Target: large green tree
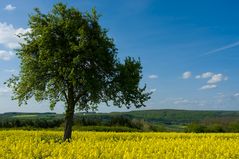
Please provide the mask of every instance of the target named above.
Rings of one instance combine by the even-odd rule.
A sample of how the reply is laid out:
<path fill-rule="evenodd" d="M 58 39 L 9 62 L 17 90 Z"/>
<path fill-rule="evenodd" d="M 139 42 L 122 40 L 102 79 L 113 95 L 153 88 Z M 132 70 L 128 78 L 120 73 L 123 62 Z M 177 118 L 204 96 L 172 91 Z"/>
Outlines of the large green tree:
<path fill-rule="evenodd" d="M 61 102 L 65 103 L 65 125 L 64 140 L 70 139 L 72 131 L 73 118 L 75 110 L 87 110 L 97 108 L 98 104 L 103 102 L 107 104 L 109 103 L 119 107 L 125 106 L 129 108 L 134 105 L 137 108 L 144 106 L 144 102 L 150 98 L 150 93 L 145 92 L 146 87 L 140 88 L 139 83 L 142 76 L 142 69 L 140 61 L 127 56 L 123 63 L 117 57 L 117 49 L 114 44 L 113 39 L 107 36 L 107 30 L 103 28 L 99 25 L 99 17 L 94 8 L 90 13 L 87 12 L 83 13 L 73 7 L 69 8 L 65 5 L 60 3 L 55 5 L 49 13 L 43 14 L 39 9 L 35 9 L 35 13 L 29 17 L 29 22 L 30 32 L 20 35 L 25 41 L 20 44 L 21 48 L 17 50 L 17 54 L 20 60 L 20 71 L 18 76 L 14 76 L 5 83 L 14 91 L 13 99 L 18 100 L 20 106 L 25 103 L 32 97 L 37 101 L 50 100 L 50 108 L 53 109 L 57 102 Z"/>

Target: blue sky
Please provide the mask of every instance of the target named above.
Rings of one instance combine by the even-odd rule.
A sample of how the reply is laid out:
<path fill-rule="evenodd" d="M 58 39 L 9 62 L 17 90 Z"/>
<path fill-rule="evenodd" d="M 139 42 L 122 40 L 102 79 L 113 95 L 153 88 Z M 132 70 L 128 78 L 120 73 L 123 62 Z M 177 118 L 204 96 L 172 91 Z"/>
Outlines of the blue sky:
<path fill-rule="evenodd" d="M 62 2 L 78 8 L 82 11 L 90 10 L 94 6 L 102 16 L 100 22 L 103 27 L 109 29 L 108 35 L 114 38 L 116 46 L 119 50 L 118 56 L 122 59 L 126 56 L 140 57 L 143 67 L 143 75 L 142 84 L 146 83 L 148 87 L 148 91 L 153 91 L 152 99 L 147 102 L 147 107 L 142 109 L 184 109 L 217 110 L 239 110 L 239 19 L 239 15 L 238 11 L 239 1 L 215 0 L 210 1 L 206 0 L 197 1 L 185 0 L 181 1 L 175 0 L 142 0 L 138 1 L 134 0 L 129 1 L 125 0 L 112 1 L 108 0 L 78 0 L 80 1 L 67 0 Z M 37 1 L 29 0 L 20 1 L 14 0 L 0 0 L 0 112 L 15 111 L 29 111 L 42 112 L 49 111 L 48 102 L 37 103 L 31 100 L 28 105 L 19 108 L 16 101 L 11 101 L 11 92 L 3 84 L 12 74 L 16 74 L 19 70 L 19 61 L 15 55 L 14 48 L 18 47 L 19 40 L 14 34 L 27 31 L 28 27 L 28 15 L 33 13 L 33 8 L 37 7 L 46 13 L 51 9 L 53 4 L 60 1 L 54 0 L 50 1 L 46 0 Z M 107 107 L 104 105 L 100 105 L 98 110 L 103 112 L 116 111 L 124 111 L 127 109 L 118 109 L 115 107 Z M 54 111 L 59 112 L 64 111 L 64 106 L 60 102 Z"/>

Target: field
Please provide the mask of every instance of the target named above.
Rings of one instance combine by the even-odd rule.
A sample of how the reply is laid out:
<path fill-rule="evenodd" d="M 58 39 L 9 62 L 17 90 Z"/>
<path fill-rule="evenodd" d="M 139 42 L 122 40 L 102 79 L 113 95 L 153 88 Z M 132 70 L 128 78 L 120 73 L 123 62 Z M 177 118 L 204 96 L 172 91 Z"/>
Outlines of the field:
<path fill-rule="evenodd" d="M 14 159 L 47 158 L 65 159 L 84 158 L 143 158 L 141 159 L 150 158 L 163 158 L 161 159 L 169 158 L 180 159 L 184 158 L 201 159 L 207 158 L 214 159 L 219 158 L 223 159 L 230 158 L 239 158 L 239 134 L 228 133 L 222 134 L 204 134 L 182 133 L 140 133 L 136 132 L 132 133 L 97 132 L 74 132 L 72 142 L 62 142 L 62 132 L 52 131 L 33 131 L 11 130 L 9 131 L 0 131 L 0 158 L 9 159 L 16 158 Z"/>
<path fill-rule="evenodd" d="M 126 112 L 97 113 L 95 112 L 79 112 L 75 114 L 74 121 L 74 130 L 85 131 L 141 131 L 174 132 L 199 132 L 197 133 L 206 132 L 226 132 L 230 133 L 232 132 L 239 133 L 239 111 L 207 111 L 185 110 L 175 110 L 165 109 L 163 110 L 142 110 Z M 48 113 L 50 112 L 42 113 L 27 113 L 7 112 L 9 113 L 0 114 L 0 129 L 10 129 L 12 128 L 17 129 L 36 130 L 44 128 L 50 128 L 56 130 L 64 130 L 64 114 Z"/>

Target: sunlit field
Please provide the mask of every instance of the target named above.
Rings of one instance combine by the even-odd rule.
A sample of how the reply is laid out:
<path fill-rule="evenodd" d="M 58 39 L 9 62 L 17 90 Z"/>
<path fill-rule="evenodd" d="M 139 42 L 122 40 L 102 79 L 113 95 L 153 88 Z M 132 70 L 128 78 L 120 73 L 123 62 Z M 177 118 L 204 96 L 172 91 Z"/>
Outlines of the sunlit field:
<path fill-rule="evenodd" d="M 213 159 L 218 158 L 224 159 L 229 158 L 239 158 L 239 134 L 204 134 L 170 133 L 125 133 L 103 132 L 74 132 L 72 142 L 62 142 L 62 132 L 52 131 L 14 131 L 0 131 L 0 158 L 8 159 L 17 158 L 15 159 L 46 158 L 55 158 L 59 159 L 74 158 L 146 158 L 163 158 L 161 159 L 170 158 L 196 158 L 200 159 L 209 158 Z"/>

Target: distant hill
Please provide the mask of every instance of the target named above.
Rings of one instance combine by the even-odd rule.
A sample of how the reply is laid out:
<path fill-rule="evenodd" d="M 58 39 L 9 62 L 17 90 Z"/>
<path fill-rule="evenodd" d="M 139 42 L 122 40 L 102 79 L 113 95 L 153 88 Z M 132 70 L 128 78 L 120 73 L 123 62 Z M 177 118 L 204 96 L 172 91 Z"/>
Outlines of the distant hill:
<path fill-rule="evenodd" d="M 170 123 L 187 123 L 200 121 L 204 120 L 221 119 L 229 119 L 227 118 L 235 119 L 239 119 L 239 111 L 209 111 L 189 110 L 163 109 L 161 110 L 143 110 L 126 112 L 122 112 L 108 113 L 111 114 L 124 114 L 131 115 L 134 117 L 138 118 L 142 118 L 146 120 L 151 122 Z"/>
<path fill-rule="evenodd" d="M 153 110 L 141 110 L 125 112 L 114 112 L 108 113 L 84 112 L 76 113 L 76 117 L 84 116 L 101 117 L 105 118 L 115 116 L 119 116 L 121 115 L 126 116 L 130 118 L 138 118 L 143 119 L 150 122 L 161 123 L 171 124 L 186 123 L 195 122 L 204 120 L 221 119 L 239 119 L 239 111 L 217 111 L 211 110 L 213 111 L 204 110 L 206 111 L 194 110 L 187 110 L 167 109 L 155 110 L 157 109 Z M 0 114 L 0 117 L 5 116 L 11 117 L 20 116 L 35 115 L 35 117 L 40 117 L 38 116 L 44 117 L 44 115 L 49 117 L 50 115 L 53 119 L 54 117 L 55 116 L 60 117 L 64 117 L 64 115 L 62 114 L 57 114 L 53 112 L 38 113 L 18 112 L 7 112 L 3 114 Z"/>
<path fill-rule="evenodd" d="M 96 126 L 112 124 L 112 122 L 121 123 L 121 121 L 135 120 L 140 121 L 144 121 L 151 124 L 165 127 L 169 131 L 185 131 L 187 126 L 191 125 L 195 127 L 194 123 L 197 125 L 196 129 L 203 127 L 216 127 L 218 130 L 218 126 L 224 128 L 223 130 L 227 131 L 232 129 L 227 127 L 233 127 L 233 130 L 235 132 L 239 131 L 239 111 L 209 111 L 187 110 L 161 109 L 163 110 L 141 110 L 125 112 L 98 113 L 92 112 L 80 112 L 75 114 L 75 118 L 76 124 L 81 125 L 83 122 L 87 125 L 98 125 Z M 6 125 L 10 125 L 9 127 L 16 125 L 16 123 L 19 125 L 28 125 L 38 127 L 38 125 L 48 125 L 47 127 L 62 125 L 64 121 L 64 114 L 58 114 L 50 112 L 42 113 L 28 113 L 20 112 L 22 113 L 14 112 L 7 112 L 9 113 L 0 114 L 0 127 Z"/>
<path fill-rule="evenodd" d="M 2 114 L 7 115 L 13 115 L 20 114 L 18 115 L 25 114 L 40 114 L 38 115 L 47 114 L 57 114 L 54 112 L 46 112 L 42 113 L 32 112 L 6 112 Z"/>

